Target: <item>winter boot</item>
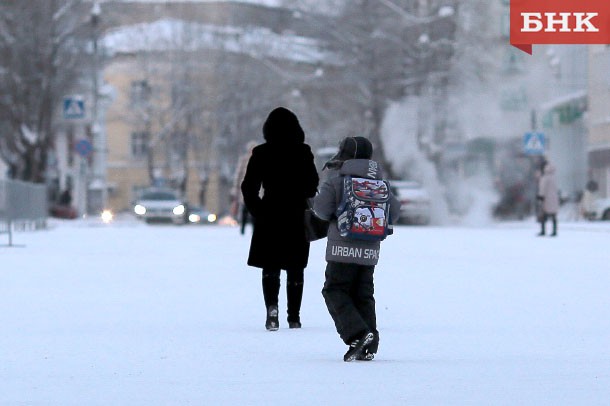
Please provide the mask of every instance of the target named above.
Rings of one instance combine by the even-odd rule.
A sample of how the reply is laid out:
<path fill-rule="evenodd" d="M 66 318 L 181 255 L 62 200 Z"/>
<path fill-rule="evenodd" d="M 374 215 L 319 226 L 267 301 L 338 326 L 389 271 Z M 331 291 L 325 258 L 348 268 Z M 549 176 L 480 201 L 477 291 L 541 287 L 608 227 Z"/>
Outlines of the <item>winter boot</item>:
<path fill-rule="evenodd" d="M 344 358 L 344 362 L 350 362 L 355 360 L 363 354 L 364 348 L 372 342 L 374 338 L 374 334 L 371 332 L 366 332 L 362 337 L 351 342 L 347 352 L 345 353 Z"/>
<path fill-rule="evenodd" d="M 544 236 L 546 233 L 546 222 L 547 218 L 544 214 L 540 222 L 541 232 L 537 235 L 539 236 Z"/>
<path fill-rule="evenodd" d="M 267 312 L 267 316 L 265 326 L 268 331 L 276 331 L 279 329 L 278 308 L 276 305 L 272 305 L 268 307 Z"/>
<path fill-rule="evenodd" d="M 303 293 L 303 282 L 291 282 L 287 282 L 287 287 L 286 291 L 287 295 L 287 312 L 288 316 L 287 320 L 290 328 L 301 328 L 300 315 L 300 310 L 302 301 Z"/>
<path fill-rule="evenodd" d="M 290 321 L 289 319 L 288 324 L 290 329 L 298 329 L 302 327 L 301 322 L 299 321 Z"/>

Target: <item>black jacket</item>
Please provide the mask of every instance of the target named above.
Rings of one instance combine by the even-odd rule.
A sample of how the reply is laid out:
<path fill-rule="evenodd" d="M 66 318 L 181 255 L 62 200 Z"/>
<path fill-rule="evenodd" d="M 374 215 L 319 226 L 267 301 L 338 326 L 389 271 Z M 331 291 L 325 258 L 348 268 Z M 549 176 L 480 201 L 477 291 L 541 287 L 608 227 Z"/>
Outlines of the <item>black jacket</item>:
<path fill-rule="evenodd" d="M 307 199 L 315 195 L 319 179 L 310 147 L 304 143 L 302 133 L 289 126 L 274 127 L 275 123 L 269 124 L 270 117 L 264 127 L 266 143 L 255 147 L 249 161 L 244 179 L 241 186 L 245 204 L 254 219 L 254 227 L 248 260 L 248 265 L 261 268 L 275 267 L 283 269 L 294 268 L 304 268 L 308 263 L 309 245 L 304 236 L 304 212 L 307 206 Z"/>

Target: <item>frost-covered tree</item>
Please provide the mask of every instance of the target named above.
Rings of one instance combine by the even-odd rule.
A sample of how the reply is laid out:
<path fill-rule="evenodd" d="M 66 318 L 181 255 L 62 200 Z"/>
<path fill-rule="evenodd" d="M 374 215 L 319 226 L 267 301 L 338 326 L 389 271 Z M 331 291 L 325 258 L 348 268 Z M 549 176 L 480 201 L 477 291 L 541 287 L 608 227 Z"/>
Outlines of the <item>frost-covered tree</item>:
<path fill-rule="evenodd" d="M 78 40 L 87 34 L 87 14 L 83 14 L 84 9 L 81 0 L 41 0 L 23 1 L 14 0 L 0 2 L 0 157 L 8 164 L 11 177 L 37 182 L 44 181 L 48 150 L 53 147 L 56 124 L 55 115 L 63 97 L 79 79 L 79 66 L 82 61 L 84 41 Z"/>
<path fill-rule="evenodd" d="M 375 145 L 376 157 L 390 170 L 380 135 L 381 124 L 388 102 L 403 95 L 403 65 L 402 51 L 403 47 L 401 33 L 403 28 L 400 17 L 378 1 L 366 0 L 351 1 L 349 7 L 344 8 L 329 36 L 331 49 L 338 55 L 344 67 L 343 81 L 346 88 L 355 104 L 355 116 L 364 119 L 359 123 L 355 122 L 355 135 L 367 135 Z"/>
<path fill-rule="evenodd" d="M 423 7 L 420 0 L 357 0 L 349 2 L 333 20 L 333 25 L 326 27 L 328 47 L 337 58 L 342 68 L 341 78 L 333 80 L 332 86 L 341 85 L 345 100 L 351 103 L 353 134 L 369 136 L 376 148 L 376 158 L 380 160 L 392 175 L 394 175 L 381 136 L 381 129 L 386 111 L 391 102 L 401 100 L 407 92 L 419 93 L 426 85 L 430 76 L 435 73 L 448 70 L 450 53 L 445 51 L 451 46 L 453 33 L 451 18 L 438 18 L 439 5 L 432 7 Z M 445 35 L 447 47 L 438 45 Z M 438 31 L 437 24 L 446 25 Z M 425 43 L 428 38 L 432 43 Z M 422 14 L 422 10 L 430 12 Z"/>

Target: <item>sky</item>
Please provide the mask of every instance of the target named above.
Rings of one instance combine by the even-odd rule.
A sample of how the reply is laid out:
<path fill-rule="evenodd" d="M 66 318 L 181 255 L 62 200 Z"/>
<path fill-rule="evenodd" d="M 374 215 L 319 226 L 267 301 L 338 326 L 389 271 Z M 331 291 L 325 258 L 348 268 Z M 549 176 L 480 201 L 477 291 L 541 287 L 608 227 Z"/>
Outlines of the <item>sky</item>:
<path fill-rule="evenodd" d="M 16 232 L 13 241 L 18 247 L 0 246 L 1 267 L 0 298 L 0 405 L 301 405 L 322 404 L 345 405 L 605 405 L 610 397 L 610 303 L 607 261 L 608 223 L 573 222 L 561 216 L 558 238 L 536 237 L 537 226 L 532 218 L 519 222 L 425 227 L 401 226 L 382 245 L 381 258 L 375 273 L 375 295 L 381 342 L 375 361 L 346 363 L 341 360 L 346 348 L 337 334 L 320 292 L 324 281 L 324 240 L 313 243 L 306 275 L 302 314 L 303 329 L 287 329 L 283 274 L 280 298 L 280 331 L 270 333 L 264 329 L 265 314 L 259 270 L 245 265 L 251 229 L 242 237 L 236 227 L 145 225 L 127 215 L 107 226 L 93 218 L 73 221 L 50 220 L 48 230 Z M 0 235 L 0 244 L 6 244 L 6 235 Z"/>

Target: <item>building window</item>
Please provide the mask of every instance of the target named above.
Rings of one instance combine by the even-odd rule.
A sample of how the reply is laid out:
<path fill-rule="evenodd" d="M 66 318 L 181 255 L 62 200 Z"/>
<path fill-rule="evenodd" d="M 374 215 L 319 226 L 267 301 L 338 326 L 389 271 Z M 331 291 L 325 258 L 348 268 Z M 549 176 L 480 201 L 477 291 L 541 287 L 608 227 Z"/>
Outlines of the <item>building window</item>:
<path fill-rule="evenodd" d="M 131 135 L 131 153 L 132 157 L 139 158 L 146 157 L 148 149 L 147 145 L 148 139 L 148 133 L 144 132 L 133 132 Z"/>
<path fill-rule="evenodd" d="M 504 10 L 502 13 L 501 18 L 501 33 L 500 33 L 503 38 L 510 38 L 510 14 L 508 10 Z"/>
<path fill-rule="evenodd" d="M 505 74 L 511 74 L 518 73 L 523 71 L 523 57 L 520 53 L 521 51 L 511 47 L 510 47 L 505 50 L 503 64 L 503 70 Z"/>
<path fill-rule="evenodd" d="M 605 68 L 606 74 L 607 84 L 610 88 L 610 46 L 607 45 L 605 49 L 606 55 L 606 64 Z"/>
<path fill-rule="evenodd" d="M 500 99 L 500 105 L 503 111 L 524 111 L 528 104 L 527 92 L 524 87 L 520 87 L 515 89 L 505 89 L 501 92 Z"/>
<path fill-rule="evenodd" d="M 147 80 L 139 80 L 135 81 L 132 81 L 131 85 L 130 94 L 130 99 L 133 104 L 140 105 L 147 102 L 149 100 L 151 93 L 151 88 Z"/>

